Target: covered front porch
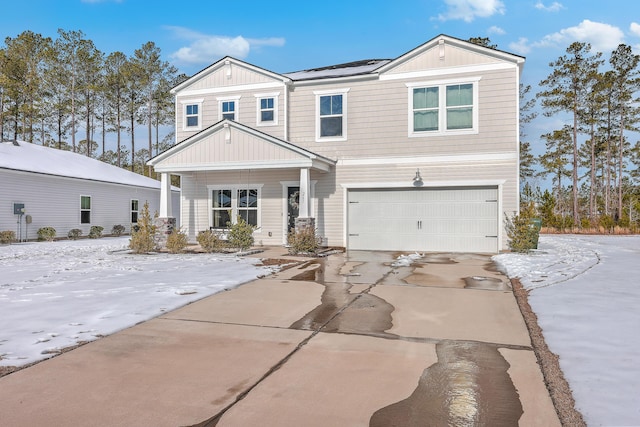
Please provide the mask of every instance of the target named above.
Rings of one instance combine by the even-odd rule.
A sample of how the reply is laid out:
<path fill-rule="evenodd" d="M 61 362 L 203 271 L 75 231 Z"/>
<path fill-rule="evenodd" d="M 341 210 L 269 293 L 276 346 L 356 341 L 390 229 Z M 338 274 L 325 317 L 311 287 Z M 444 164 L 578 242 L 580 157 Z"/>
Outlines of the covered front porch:
<path fill-rule="evenodd" d="M 257 243 L 270 244 L 283 244 L 295 218 L 308 219 L 307 223 L 315 223 L 315 183 L 333 169 L 335 161 L 318 155 L 287 142 L 232 121 L 224 120 L 162 153 L 148 162 L 161 176 L 162 188 L 159 213 L 160 219 L 174 217 L 169 202 L 171 175 L 179 175 L 181 179 L 181 223 L 176 225 L 187 232 L 190 240 L 194 242 L 198 232 L 210 229 L 223 229 L 240 217 L 256 228 L 254 235 Z"/>

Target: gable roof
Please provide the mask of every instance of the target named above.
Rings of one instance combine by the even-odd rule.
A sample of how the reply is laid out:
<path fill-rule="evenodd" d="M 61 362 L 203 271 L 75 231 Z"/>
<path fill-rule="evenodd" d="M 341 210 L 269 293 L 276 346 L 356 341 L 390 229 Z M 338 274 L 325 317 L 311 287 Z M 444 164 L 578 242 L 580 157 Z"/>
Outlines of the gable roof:
<path fill-rule="evenodd" d="M 0 142 L 0 169 L 17 171 L 94 181 L 158 189 L 160 188 L 160 182 L 154 179 L 146 177 L 83 155 L 71 152 L 43 146 L 26 142 L 19 141 L 15 142 Z"/>
<path fill-rule="evenodd" d="M 382 65 L 374 71 L 377 73 L 382 73 L 390 70 L 404 63 L 430 49 L 441 44 L 446 44 L 505 61 L 514 63 L 520 66 L 526 61 L 524 57 L 499 50 L 482 46 L 468 41 L 441 34 L 391 61 Z"/>
<path fill-rule="evenodd" d="M 291 81 L 288 77 L 282 75 L 229 56 L 226 56 L 202 70 L 198 72 L 188 79 L 171 89 L 170 93 L 174 94 L 192 85 L 211 74 L 222 67 L 230 65 L 234 65 L 242 67 L 277 81 L 287 83 Z"/>
<path fill-rule="evenodd" d="M 200 171 L 247 169 L 290 168 L 312 168 L 323 171 L 327 171 L 337 162 L 306 149 L 234 121 L 224 119 L 177 144 L 149 160 L 147 164 L 153 166 L 157 172 Z"/>

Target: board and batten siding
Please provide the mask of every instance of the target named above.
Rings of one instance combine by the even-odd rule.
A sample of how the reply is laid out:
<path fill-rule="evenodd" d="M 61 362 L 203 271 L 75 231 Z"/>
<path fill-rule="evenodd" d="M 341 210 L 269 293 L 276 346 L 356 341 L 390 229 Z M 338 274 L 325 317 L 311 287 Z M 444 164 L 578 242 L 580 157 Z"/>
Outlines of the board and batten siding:
<path fill-rule="evenodd" d="M 163 166 L 176 165 L 212 165 L 221 166 L 225 163 L 248 162 L 259 162 L 269 159 L 273 161 L 296 160 L 301 156 L 293 151 L 271 143 L 267 143 L 253 135 L 230 126 L 225 130 L 213 133 L 192 144 L 162 161 Z M 225 132 L 229 132 L 228 139 Z"/>
<path fill-rule="evenodd" d="M 104 235 L 110 233 L 113 226 L 117 224 L 125 226 L 126 232 L 130 232 L 131 199 L 139 200 L 139 211 L 148 200 L 151 216 L 159 209 L 160 190 L 156 189 L 63 177 L 18 171 L 0 170 L 0 177 L 3 183 L 3 188 L 0 198 L 2 209 L 0 216 L 0 230 L 17 230 L 17 216 L 13 215 L 13 203 L 24 203 L 26 214 L 31 215 L 32 223 L 28 225 L 28 239 L 37 239 L 37 229 L 48 226 L 55 228 L 59 238 L 66 238 L 70 229 L 82 229 L 83 236 L 87 236 L 92 226 L 102 226 Z M 80 196 L 91 196 L 91 224 L 80 224 Z M 179 213 L 179 192 L 174 191 L 172 197 L 172 206 L 175 215 Z M 23 217 L 23 231 L 25 226 Z"/>

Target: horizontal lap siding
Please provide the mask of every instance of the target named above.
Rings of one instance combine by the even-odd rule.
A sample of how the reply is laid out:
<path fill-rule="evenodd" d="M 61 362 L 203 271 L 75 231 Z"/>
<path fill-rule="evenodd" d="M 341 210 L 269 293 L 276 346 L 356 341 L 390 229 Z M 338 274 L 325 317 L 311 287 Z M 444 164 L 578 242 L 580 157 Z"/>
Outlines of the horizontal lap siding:
<path fill-rule="evenodd" d="M 236 106 L 238 114 L 239 122 L 243 123 L 260 131 L 279 138 L 284 138 L 284 130 L 285 104 L 284 87 L 277 87 L 254 91 L 240 90 L 231 92 L 217 93 L 198 95 L 178 96 L 176 100 L 176 116 L 177 130 L 176 141 L 180 142 L 193 135 L 197 134 L 200 131 L 183 131 L 183 103 L 191 101 L 204 99 L 202 106 L 202 123 L 201 130 L 206 128 L 220 121 L 219 103 L 218 98 L 234 97 L 239 95 L 240 99 L 236 101 Z M 258 100 L 254 95 L 258 93 L 279 93 L 278 100 L 278 125 L 272 126 L 257 126 L 257 104 Z"/>
<path fill-rule="evenodd" d="M 372 187 L 387 185 L 410 187 L 417 168 L 420 168 L 420 172 L 424 182 L 424 188 L 435 182 L 441 183 L 446 182 L 450 186 L 458 186 L 462 183 L 468 184 L 474 181 L 499 181 L 506 180 L 502 188 L 503 205 L 500 214 L 504 212 L 510 215 L 517 209 L 517 183 L 513 177 L 516 166 L 515 161 L 503 161 L 486 164 L 475 163 L 471 164 L 421 164 L 349 166 L 338 166 L 335 173 L 328 174 L 318 181 L 316 188 L 316 194 L 320 208 L 318 226 L 320 232 L 326 238 L 329 245 L 342 246 L 346 245 L 344 233 L 345 221 L 345 189 L 335 182 L 347 185 L 360 184 L 366 183 Z M 506 242 L 503 235 L 503 248 Z"/>
<path fill-rule="evenodd" d="M 188 232 L 190 240 L 194 241 L 198 232 L 208 230 L 210 226 L 210 206 L 208 185 L 222 186 L 245 187 L 249 184 L 262 184 L 260 204 L 261 218 L 261 228 L 254 233 L 256 244 L 273 245 L 279 245 L 283 243 L 283 209 L 282 186 L 281 181 L 299 181 L 300 171 L 292 168 L 283 170 L 263 170 L 219 172 L 201 172 L 182 176 L 183 205 L 181 215 L 182 220 L 181 224 Z"/>
<path fill-rule="evenodd" d="M 76 228 L 82 230 L 84 236 L 88 235 L 92 225 L 102 226 L 105 234 L 110 233 L 113 226 L 119 224 L 126 227 L 128 233 L 130 229 L 130 207 L 131 199 L 139 200 L 139 209 L 148 200 L 151 214 L 159 210 L 160 191 L 151 189 L 76 179 L 18 172 L 0 172 L 3 184 L 3 190 L 0 196 L 0 204 L 3 212 L 0 216 L 0 230 L 17 230 L 17 217 L 13 215 L 13 202 L 25 203 L 26 214 L 31 215 L 33 222 L 28 227 L 29 239 L 35 239 L 39 228 L 50 226 L 56 229 L 58 237 L 66 237 L 69 230 Z M 91 196 L 91 224 L 80 224 L 80 199 L 82 195 Z M 178 194 L 174 193 L 174 205 L 178 214 Z"/>
<path fill-rule="evenodd" d="M 517 69 L 458 75 L 454 78 L 482 77 L 479 83 L 479 133 L 470 135 L 456 135 L 409 137 L 409 91 L 404 80 L 382 81 L 363 81 L 332 85 L 323 85 L 322 90 L 350 88 L 347 97 L 347 141 L 334 142 L 328 141 L 315 142 L 315 96 L 313 92 L 318 87 L 306 86 L 297 88 L 291 95 L 291 141 L 320 154 L 333 158 L 381 157 L 406 153 L 417 156 L 468 154 L 506 152 L 516 152 L 517 130 Z M 438 81 L 433 79 L 420 78 L 411 80 L 417 82 Z"/>

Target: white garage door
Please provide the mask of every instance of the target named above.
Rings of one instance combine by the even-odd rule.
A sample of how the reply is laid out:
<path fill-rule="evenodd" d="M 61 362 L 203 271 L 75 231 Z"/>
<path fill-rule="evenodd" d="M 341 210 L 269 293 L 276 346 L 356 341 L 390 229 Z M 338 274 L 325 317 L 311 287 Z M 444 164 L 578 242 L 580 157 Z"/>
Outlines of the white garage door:
<path fill-rule="evenodd" d="M 496 187 L 465 187 L 463 188 L 369 189 L 350 189 L 348 195 L 348 248 L 354 250 L 389 250 L 443 252 L 469 252 L 494 253 L 498 251 L 498 191 Z"/>

